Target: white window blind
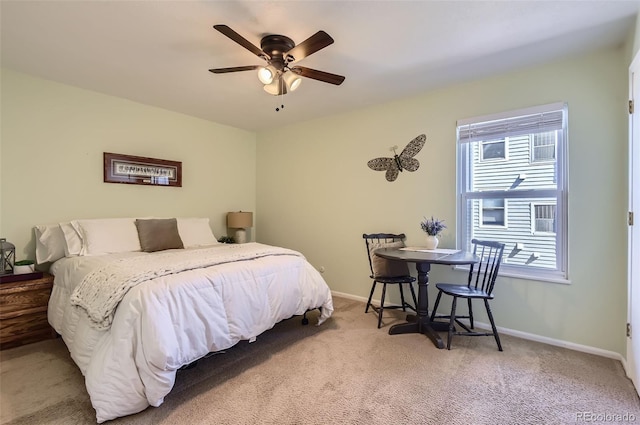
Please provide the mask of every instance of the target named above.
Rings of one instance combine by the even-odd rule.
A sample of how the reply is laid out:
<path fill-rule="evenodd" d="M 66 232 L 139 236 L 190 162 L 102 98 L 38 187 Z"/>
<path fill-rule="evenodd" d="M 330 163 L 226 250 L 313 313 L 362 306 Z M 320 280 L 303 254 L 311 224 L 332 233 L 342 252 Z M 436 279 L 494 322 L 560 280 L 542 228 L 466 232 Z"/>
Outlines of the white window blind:
<path fill-rule="evenodd" d="M 458 121 L 458 138 L 461 143 L 494 140 L 506 137 L 512 137 L 557 130 L 562 130 L 564 116 L 562 104 L 553 104 L 542 108 L 549 108 L 545 111 L 539 107 L 514 112 L 517 116 L 502 118 L 496 115 L 487 120 L 487 117 L 481 117 Z"/>

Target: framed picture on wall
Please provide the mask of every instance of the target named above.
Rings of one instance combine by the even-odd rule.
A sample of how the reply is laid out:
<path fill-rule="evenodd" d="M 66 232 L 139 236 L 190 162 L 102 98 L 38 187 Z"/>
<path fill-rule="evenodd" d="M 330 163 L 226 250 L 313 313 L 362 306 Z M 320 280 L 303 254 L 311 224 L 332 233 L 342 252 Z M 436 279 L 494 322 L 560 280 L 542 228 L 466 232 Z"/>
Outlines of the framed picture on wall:
<path fill-rule="evenodd" d="M 143 185 L 169 186 L 182 187 L 182 162 L 120 154 L 104 152 L 104 182 L 111 183 L 136 184 Z"/>

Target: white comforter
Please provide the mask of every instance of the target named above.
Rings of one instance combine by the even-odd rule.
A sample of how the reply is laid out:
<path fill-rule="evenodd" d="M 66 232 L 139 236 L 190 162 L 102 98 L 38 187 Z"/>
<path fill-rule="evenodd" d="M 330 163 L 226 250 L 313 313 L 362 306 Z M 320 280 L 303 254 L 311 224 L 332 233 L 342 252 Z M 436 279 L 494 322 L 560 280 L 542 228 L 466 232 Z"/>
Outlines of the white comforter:
<path fill-rule="evenodd" d="M 188 270 L 151 279 L 130 288 L 117 306 L 111 327 L 105 330 L 97 328 L 82 308 L 72 306 L 70 299 L 74 290 L 86 275 L 109 262 L 127 257 L 155 255 L 137 252 L 89 257 L 64 258 L 53 264 L 51 271 L 55 276 L 54 286 L 49 305 L 49 322 L 62 337 L 70 350 L 71 356 L 85 376 L 86 384 L 99 423 L 143 410 L 150 405 L 159 406 L 173 386 L 177 369 L 198 359 L 210 352 L 227 349 L 242 340 L 251 340 L 280 321 L 314 308 L 323 308 L 318 325 L 332 315 L 333 308 L 330 290 L 321 276 L 301 255 L 276 255 Z M 263 244 L 251 243 L 244 248 L 265 249 Z M 220 244 L 219 249 L 223 252 L 229 245 Z"/>

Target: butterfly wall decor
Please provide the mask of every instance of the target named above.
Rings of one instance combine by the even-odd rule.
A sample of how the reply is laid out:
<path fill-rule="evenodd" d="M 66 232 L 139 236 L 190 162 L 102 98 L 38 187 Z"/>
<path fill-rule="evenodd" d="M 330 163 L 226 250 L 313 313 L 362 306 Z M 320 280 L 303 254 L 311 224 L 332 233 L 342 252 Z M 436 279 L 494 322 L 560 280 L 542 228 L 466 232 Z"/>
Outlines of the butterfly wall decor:
<path fill-rule="evenodd" d="M 385 177 L 387 181 L 392 182 L 397 178 L 398 174 L 404 170 L 412 172 L 417 170 L 420 164 L 418 160 L 413 157 L 421 150 L 425 143 L 426 139 L 426 135 L 422 134 L 411 140 L 398 156 L 396 152 L 397 146 L 393 146 L 390 150 L 394 152 L 394 157 L 381 157 L 370 160 L 367 164 L 372 170 L 381 171 L 386 171 Z"/>

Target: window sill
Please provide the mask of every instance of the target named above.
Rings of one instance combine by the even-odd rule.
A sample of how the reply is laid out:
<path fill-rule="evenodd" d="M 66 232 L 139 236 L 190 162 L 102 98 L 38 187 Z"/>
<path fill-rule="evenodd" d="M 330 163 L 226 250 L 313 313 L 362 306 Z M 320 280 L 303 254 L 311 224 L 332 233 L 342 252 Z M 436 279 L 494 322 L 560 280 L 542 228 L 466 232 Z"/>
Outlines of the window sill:
<path fill-rule="evenodd" d="M 511 271 L 499 271 L 498 276 L 503 277 L 513 278 L 531 281 L 538 281 L 557 284 L 564 284 L 568 285 L 571 284 L 571 280 L 564 278 L 542 273 L 541 275 L 524 274 Z M 454 270 L 465 271 L 468 273 L 468 266 L 454 266 L 453 268 Z"/>

